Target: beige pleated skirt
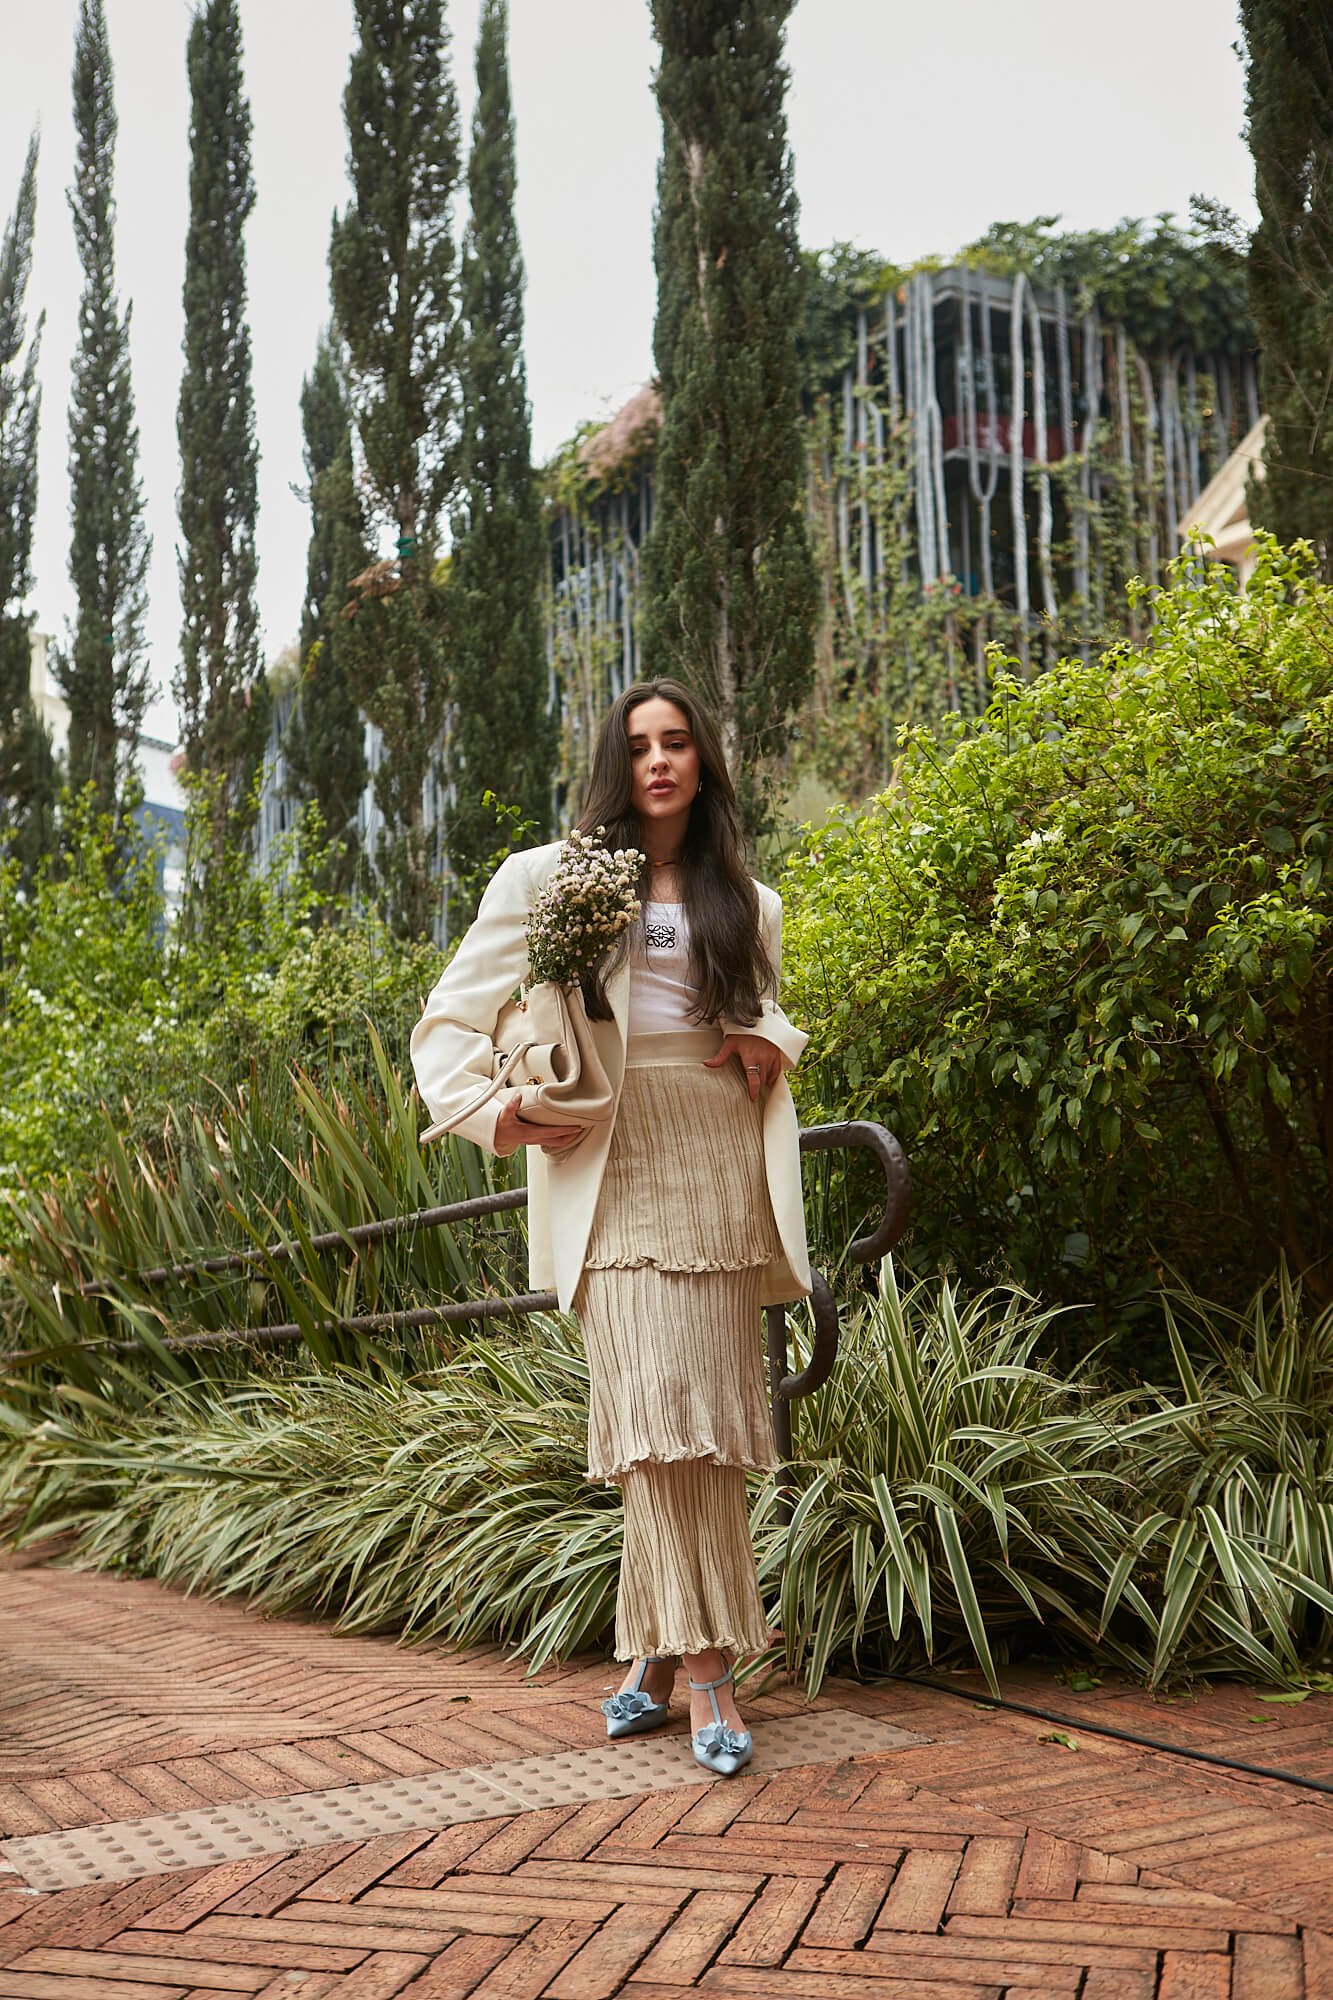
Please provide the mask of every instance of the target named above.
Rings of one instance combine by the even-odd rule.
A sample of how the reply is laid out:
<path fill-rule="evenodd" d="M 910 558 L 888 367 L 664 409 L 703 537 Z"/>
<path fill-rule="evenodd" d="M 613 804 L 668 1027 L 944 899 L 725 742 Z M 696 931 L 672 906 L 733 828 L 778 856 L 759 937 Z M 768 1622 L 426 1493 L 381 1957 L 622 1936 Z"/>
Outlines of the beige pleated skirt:
<path fill-rule="evenodd" d="M 721 1465 L 769 1471 L 777 1462 L 764 1376 L 760 1296 L 763 1269 L 781 1252 L 766 1181 L 760 1104 L 752 1101 L 737 1061 L 709 1070 L 703 1060 L 721 1045 L 718 1030 L 703 1029 L 629 1038 L 624 1084 L 576 1306 L 584 1335 L 590 1372 L 589 1475 L 610 1482 L 637 1463 L 707 1458 Z"/>
<path fill-rule="evenodd" d="M 761 1647 L 768 1637 L 748 1528 L 745 1474 L 777 1465 L 764 1368 L 760 1300 L 762 1272 L 780 1249 L 766 1180 L 760 1104 L 751 1101 L 740 1064 L 704 1067 L 722 1040 L 716 1029 L 629 1038 L 624 1085 L 576 1305 L 584 1336 L 590 1377 L 589 1476 L 622 1486 L 625 1523 L 615 1646 L 620 1658 Z"/>

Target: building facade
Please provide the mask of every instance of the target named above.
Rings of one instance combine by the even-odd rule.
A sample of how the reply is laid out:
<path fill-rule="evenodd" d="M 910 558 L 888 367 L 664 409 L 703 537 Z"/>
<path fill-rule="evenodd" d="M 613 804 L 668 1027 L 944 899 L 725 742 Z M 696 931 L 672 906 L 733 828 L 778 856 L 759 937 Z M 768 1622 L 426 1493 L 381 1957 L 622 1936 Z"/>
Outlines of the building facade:
<path fill-rule="evenodd" d="M 809 410 L 809 524 L 824 583 L 815 708 L 838 696 L 873 697 L 900 719 L 930 719 L 949 709 L 976 710 L 989 698 L 988 648 L 997 643 L 1028 674 L 1056 656 L 1138 632 L 1125 587 L 1134 575 L 1156 580 L 1178 550 L 1189 510 L 1259 418 L 1256 361 L 1242 338 L 1209 352 L 1178 340 L 1152 349 L 1094 310 L 1074 311 L 1063 291 L 1043 291 L 1028 280 L 955 267 L 920 272 L 856 315 L 853 357 L 838 379 L 820 385 Z M 653 522 L 653 444 L 661 411 L 646 390 L 606 429 L 584 440 L 550 507 L 551 577 L 547 629 L 552 682 L 564 727 L 563 774 L 575 783 L 584 764 L 590 723 L 638 671 L 635 613 L 642 543 Z"/>
<path fill-rule="evenodd" d="M 1129 597 L 1130 579 L 1159 580 L 1212 483 L 1260 422 L 1256 368 L 1247 328 L 1224 329 L 1218 345 L 1201 349 L 1176 331 L 1153 346 L 1111 319 L 1031 280 L 958 266 L 914 274 L 875 304 L 854 308 L 847 366 L 834 378 L 809 385 L 807 519 L 822 579 L 822 609 L 806 735 L 827 732 L 839 715 L 864 754 L 837 772 L 845 797 L 887 781 L 896 723 L 983 708 L 992 688 L 994 646 L 1026 676 L 1054 659 L 1140 633 L 1147 613 Z M 562 724 L 555 818 L 563 819 L 584 775 L 598 718 L 641 669 L 637 620 L 643 544 L 653 525 L 660 397 L 647 385 L 606 425 L 591 431 L 548 467 L 546 640 L 552 705 Z M 260 850 L 269 853 L 292 820 L 281 747 L 291 699 L 274 703 Z M 363 798 L 360 833 L 372 859 L 379 826 L 371 783 Z M 426 802 L 428 824 L 440 828 L 448 782 L 436 772 Z M 375 731 L 366 730 L 372 772 L 380 754 Z"/>

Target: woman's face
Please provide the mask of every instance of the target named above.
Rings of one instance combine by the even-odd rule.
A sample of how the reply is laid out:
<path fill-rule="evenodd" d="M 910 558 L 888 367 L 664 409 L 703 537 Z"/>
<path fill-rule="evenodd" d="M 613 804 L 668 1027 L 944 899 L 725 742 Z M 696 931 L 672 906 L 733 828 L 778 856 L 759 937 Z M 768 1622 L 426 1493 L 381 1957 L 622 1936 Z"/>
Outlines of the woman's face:
<path fill-rule="evenodd" d="M 627 714 L 626 725 L 631 768 L 631 806 L 645 827 L 655 822 L 664 833 L 675 820 L 682 835 L 691 805 L 699 789 L 701 764 L 687 715 L 674 703 L 656 696 L 636 704 Z"/>

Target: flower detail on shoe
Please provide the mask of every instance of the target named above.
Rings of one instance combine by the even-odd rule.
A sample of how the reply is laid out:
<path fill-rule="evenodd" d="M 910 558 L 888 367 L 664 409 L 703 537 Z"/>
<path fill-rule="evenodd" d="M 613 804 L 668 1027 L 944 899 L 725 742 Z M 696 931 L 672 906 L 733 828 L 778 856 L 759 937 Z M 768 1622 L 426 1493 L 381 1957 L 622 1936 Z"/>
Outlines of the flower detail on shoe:
<path fill-rule="evenodd" d="M 719 1722 L 709 1725 L 695 1733 L 693 1740 L 696 1749 L 712 1755 L 741 1756 L 752 1746 L 750 1732 L 737 1732 L 727 1724 Z"/>
<path fill-rule="evenodd" d="M 665 1725 L 670 1717 L 669 1702 L 656 1700 L 643 1689 L 643 1681 L 649 1667 L 658 1663 L 657 1656 L 649 1655 L 640 1662 L 629 1685 L 601 1704 L 606 1721 L 607 1736 L 611 1740 L 647 1733 Z"/>
<path fill-rule="evenodd" d="M 623 1691 L 602 1702 L 601 1707 L 603 1713 L 610 1721 L 630 1721 L 645 1715 L 662 1705 L 656 1702 L 646 1693 L 639 1691 Z"/>

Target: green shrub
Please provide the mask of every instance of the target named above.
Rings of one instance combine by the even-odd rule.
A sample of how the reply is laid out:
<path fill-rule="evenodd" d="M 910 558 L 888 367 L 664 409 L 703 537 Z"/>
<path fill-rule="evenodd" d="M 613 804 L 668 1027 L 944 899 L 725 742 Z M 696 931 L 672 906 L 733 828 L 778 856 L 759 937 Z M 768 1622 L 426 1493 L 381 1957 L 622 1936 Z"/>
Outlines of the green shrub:
<path fill-rule="evenodd" d="M 338 907 L 336 923 L 314 921 L 330 909 L 317 884 L 322 849 L 304 834 L 265 878 L 242 868 L 207 937 L 186 922 L 168 928 L 154 849 L 131 850 L 116 827 L 90 818 L 76 803 L 66 814 L 67 845 L 25 894 L 14 868 L 0 862 L 0 1002 L 6 1025 L 6 1061 L 0 1077 L 0 1194 L 63 1177 L 66 1203 L 90 1199 L 111 1154 L 107 1122 L 127 1153 L 171 1174 L 209 1171 L 195 1141 L 243 1097 L 265 1121 L 273 1168 L 304 1143 L 305 1119 L 290 1077 L 295 1065 L 326 1085 L 337 1075 L 374 1079 L 372 1023 L 389 1049 L 401 1053 L 440 962 L 434 945 L 395 942 L 377 913 Z M 10 1205 L 0 1202 L 0 1248 L 15 1245 L 22 1234 Z M 276 1176 L 266 1195 L 282 1198 Z"/>
<path fill-rule="evenodd" d="M 859 1666 L 899 1667 L 969 1647 L 991 1676 L 1008 1640 L 1047 1616 L 1086 1639 L 1093 1635 L 1081 1608 L 1096 1590 L 1096 1547 L 1123 1540 L 1115 1475 L 1102 1464 L 1106 1435 L 1085 1385 L 1056 1379 L 1033 1358 L 1055 1317 L 1018 1290 L 995 1290 L 961 1305 L 947 1279 L 899 1293 L 891 1261 L 885 1260 L 878 1298 L 861 1309 L 830 1384 L 818 1397 L 799 1404 L 794 1444 L 802 1462 L 801 1492 L 788 1535 L 769 1542 L 769 1568 L 780 1589 L 783 1628 L 796 1655 L 806 1650 L 816 1684 L 831 1663 L 849 1659 Z"/>
<path fill-rule="evenodd" d="M 334 1618 L 343 1630 L 397 1629 L 410 1638 L 458 1646 L 495 1640 L 521 1645 L 540 1661 L 593 1644 L 613 1612 L 620 1534 L 618 1497 L 586 1485 L 583 1445 L 587 1390 L 583 1355 L 563 1324 L 545 1316 L 502 1346 L 477 1340 L 444 1373 L 416 1381 L 355 1371 L 170 1391 L 133 1416 L 105 1402 L 78 1395 L 11 1449 L 0 1499 L 28 1537 L 75 1526 L 81 1563 L 129 1569 L 216 1594 L 239 1594 L 271 1613 L 300 1608 Z M 28 1420 L 10 1410 L 10 1426 L 24 1432 Z"/>
<path fill-rule="evenodd" d="M 788 1533 L 767 1542 L 766 1572 L 779 1587 L 789 1655 L 817 1686 L 827 1666 L 849 1661 L 870 1670 L 971 1653 L 995 1686 L 995 1664 L 1042 1641 L 1088 1651 L 1154 1683 L 1192 1671 L 1236 1672 L 1283 1683 L 1327 1656 L 1333 1640 L 1333 1309 L 1309 1318 L 1284 1274 L 1277 1283 L 1276 1314 L 1262 1291 L 1244 1315 L 1227 1316 L 1191 1297 L 1185 1307 L 1216 1358 L 1196 1370 L 1172 1321 L 1175 1382 L 1157 1389 L 1108 1392 L 1091 1379 L 1061 1380 L 1038 1357 L 1054 1317 L 1021 1292 L 1003 1288 L 962 1303 L 947 1281 L 921 1282 L 901 1296 L 888 1261 L 876 1303 L 861 1312 L 824 1394 L 797 1406 L 803 1489 Z"/>
<path fill-rule="evenodd" d="M 985 718 L 939 738 L 907 731 L 894 788 L 810 836 L 786 877 L 785 1002 L 814 1032 L 798 1081 L 803 1118 L 862 1115 L 890 1124 L 909 1152 L 917 1192 L 911 1254 L 923 1270 L 951 1264 L 973 1279 L 1006 1272 L 1053 1300 L 1093 1297 L 1105 1325 L 1124 1324 L 1158 1280 L 1163 1259 L 1210 1293 L 1241 1300 L 1284 1253 L 1321 1301 L 1333 1296 L 1333 1083 L 1330 1066 L 1333 1001 L 1333 592 L 1314 581 L 1308 555 L 1266 544 L 1250 589 L 1238 596 L 1220 565 L 1181 562 L 1154 603 L 1150 643 L 1064 664 L 1026 685 L 1007 677 Z"/>
<path fill-rule="evenodd" d="M 0 1072 L 0 1188 L 15 1186 L 24 1175 L 41 1176 L 86 1155 L 99 1124 L 98 1099 L 119 1084 L 124 1087 L 141 1066 L 151 1071 L 164 1030 L 163 907 L 154 850 L 142 847 L 122 873 L 122 845 L 114 827 L 75 808 L 69 817 L 67 853 L 47 857 L 30 889 L 24 889 L 15 860 L 0 858 L 0 1009 L 5 1025 L 5 1060 Z"/>

